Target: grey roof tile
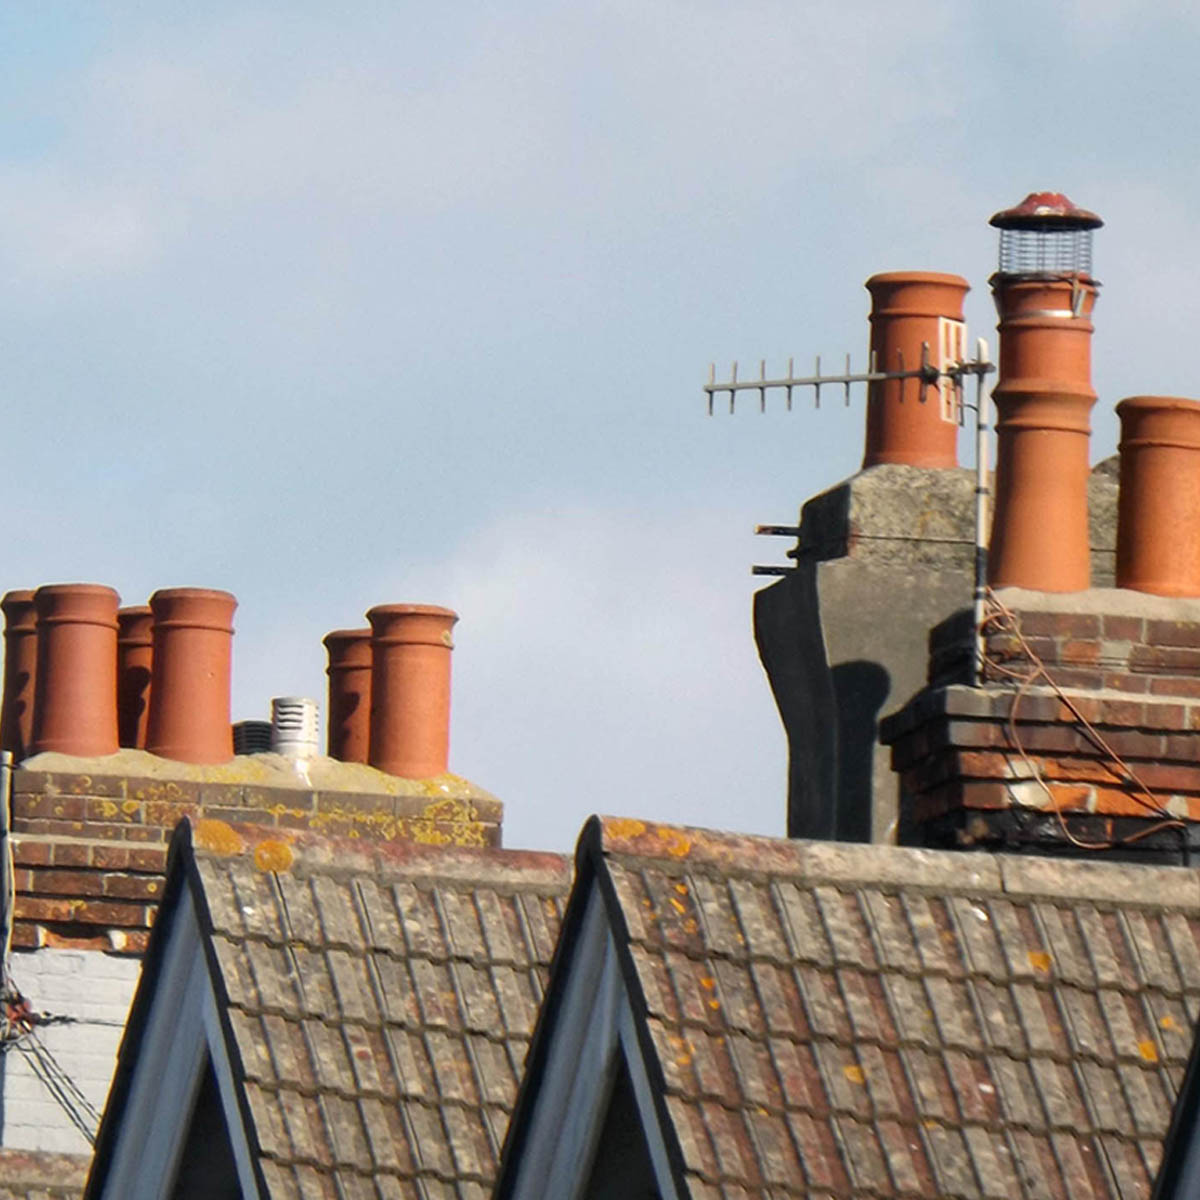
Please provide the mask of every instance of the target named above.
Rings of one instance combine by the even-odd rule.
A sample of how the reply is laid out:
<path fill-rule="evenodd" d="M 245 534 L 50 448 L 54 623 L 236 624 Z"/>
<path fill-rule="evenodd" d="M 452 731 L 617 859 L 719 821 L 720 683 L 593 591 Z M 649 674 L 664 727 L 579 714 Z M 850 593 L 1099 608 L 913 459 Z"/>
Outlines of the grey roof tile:
<path fill-rule="evenodd" d="M 666 1079 L 666 1104 L 696 1195 L 740 1189 L 752 1195 L 1055 1197 L 1146 1196 L 1200 1009 L 1200 884 L 1187 872 L 1093 863 L 1014 864 L 1005 859 L 866 847 L 813 846 L 617 822 L 601 834 L 603 868 L 613 879 L 635 981 L 649 1009 L 653 1047 Z"/>
<path fill-rule="evenodd" d="M 438 851 L 330 842 L 305 834 L 297 837 L 292 867 L 275 874 L 257 869 L 251 852 L 232 856 L 196 851 L 197 874 L 213 927 L 212 937 L 255 1133 L 271 1197 L 402 1198 L 421 1196 L 482 1200 L 489 1195 L 521 1065 L 525 1058 L 570 879 L 570 863 L 556 856 L 490 850 L 445 852 L 445 872 Z"/>

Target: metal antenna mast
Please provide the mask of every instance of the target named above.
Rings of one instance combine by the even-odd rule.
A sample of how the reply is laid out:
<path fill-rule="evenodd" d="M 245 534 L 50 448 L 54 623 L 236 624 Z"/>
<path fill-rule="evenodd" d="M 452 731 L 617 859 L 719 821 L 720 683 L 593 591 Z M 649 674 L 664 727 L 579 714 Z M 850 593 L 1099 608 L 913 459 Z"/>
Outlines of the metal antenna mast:
<path fill-rule="evenodd" d="M 975 411 L 975 474 L 974 620 L 976 645 L 974 682 L 979 683 L 982 654 L 981 633 L 987 584 L 987 543 L 990 489 L 988 485 L 988 397 L 984 380 L 997 369 L 990 358 L 986 339 L 978 338 L 974 358 L 938 366 L 931 363 L 929 342 L 923 342 L 920 364 L 907 369 L 900 354 L 896 371 L 877 370 L 876 355 L 871 352 L 866 372 L 853 372 L 850 355 L 845 356 L 845 370 L 837 374 L 822 374 L 820 355 L 815 358 L 814 374 L 796 377 L 791 357 L 786 376 L 767 379 L 765 360 L 760 360 L 758 378 L 738 380 L 738 362 L 733 362 L 728 380 L 716 381 L 715 364 L 710 364 L 709 382 L 704 386 L 709 416 L 714 414 L 716 397 L 728 393 L 730 414 L 734 413 L 739 392 L 758 392 L 760 413 L 766 411 L 767 391 L 782 390 L 786 393 L 786 409 L 792 411 L 794 389 L 813 388 L 814 409 L 820 407 L 821 387 L 841 389 L 844 405 L 850 406 L 852 384 L 900 380 L 900 401 L 904 404 L 907 380 L 919 380 L 915 403 L 925 403 L 925 385 L 943 384 L 952 392 L 957 422 L 963 424 L 965 411 Z M 758 525 L 756 534 L 798 537 L 799 526 Z M 786 575 L 795 568 L 754 565 L 751 573 L 758 575 Z M 976 380 L 975 402 L 964 399 L 964 379 L 973 376 Z"/>

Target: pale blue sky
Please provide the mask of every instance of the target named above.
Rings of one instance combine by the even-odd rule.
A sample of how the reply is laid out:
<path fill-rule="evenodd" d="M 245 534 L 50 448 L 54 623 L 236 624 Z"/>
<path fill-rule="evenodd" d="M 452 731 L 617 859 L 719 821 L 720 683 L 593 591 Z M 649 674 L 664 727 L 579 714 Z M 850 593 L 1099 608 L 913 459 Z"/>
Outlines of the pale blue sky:
<path fill-rule="evenodd" d="M 1114 446 L 1113 402 L 1133 392 L 1200 393 L 1193 376 L 1198 19 L 1184 3 L 820 3 L 597 0 L 490 4 L 0 4 L 0 370 L 7 418 L 0 492 L 8 516 L 3 588 L 76 578 L 110 583 L 134 604 L 161 585 L 225 586 L 239 595 L 234 714 L 262 715 L 272 694 L 324 694 L 322 635 L 382 601 L 428 601 L 459 608 L 452 765 L 506 801 L 508 844 L 569 848 L 586 814 L 599 810 L 781 833 L 785 804 L 783 736 L 750 639 L 751 562 L 778 560 L 783 546 L 750 535 L 756 521 L 791 521 L 801 500 L 857 468 L 863 406 L 706 419 L 700 389 L 709 364 L 864 351 L 867 275 L 879 270 L 934 269 L 968 276 L 970 332 L 995 337 L 986 283 L 996 252 L 987 216 L 1037 188 L 1061 189 L 1108 221 L 1097 237 L 1096 458 Z"/>

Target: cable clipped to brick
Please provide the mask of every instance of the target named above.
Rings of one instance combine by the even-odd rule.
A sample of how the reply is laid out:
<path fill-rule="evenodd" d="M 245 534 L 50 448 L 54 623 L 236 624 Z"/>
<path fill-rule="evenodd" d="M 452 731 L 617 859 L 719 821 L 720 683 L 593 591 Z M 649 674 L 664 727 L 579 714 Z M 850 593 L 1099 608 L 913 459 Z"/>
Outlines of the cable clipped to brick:
<path fill-rule="evenodd" d="M 1016 686 L 1006 723 L 1006 729 L 1012 745 L 1028 769 L 1031 777 L 1046 795 L 1064 837 L 1077 848 L 1089 851 L 1106 851 L 1131 844 L 1166 829 L 1186 830 L 1187 824 L 1170 814 L 1156 795 L 1086 717 L 1072 698 L 1050 674 L 1045 663 L 1021 631 L 1019 616 L 1000 601 L 990 587 L 987 593 L 987 608 L 981 628 L 981 644 L 985 671 L 1012 681 Z M 1085 841 L 1070 830 L 1058 798 L 1047 782 L 1037 761 L 1026 750 L 1019 735 L 1018 719 L 1021 702 L 1029 689 L 1040 683 L 1049 687 L 1072 715 L 1075 721 L 1110 764 L 1113 771 L 1130 789 L 1130 799 L 1145 808 L 1151 816 L 1161 818 L 1156 823 L 1120 838 L 1103 841 Z M 1017 670 L 986 650 L 988 632 L 1000 632 L 1014 640 L 1023 659 L 1030 664 L 1029 670 Z"/>

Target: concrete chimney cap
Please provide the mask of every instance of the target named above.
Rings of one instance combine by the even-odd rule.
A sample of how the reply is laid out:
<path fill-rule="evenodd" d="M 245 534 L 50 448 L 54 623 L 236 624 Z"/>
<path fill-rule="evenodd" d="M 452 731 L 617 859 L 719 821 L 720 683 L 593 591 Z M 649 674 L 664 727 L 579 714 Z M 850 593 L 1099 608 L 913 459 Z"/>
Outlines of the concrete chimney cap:
<path fill-rule="evenodd" d="M 1035 192 L 1029 194 L 1018 206 L 995 213 L 990 219 L 989 224 L 1000 229 L 1047 231 L 1075 229 L 1088 230 L 1102 227 L 1103 221 L 1097 214 L 1075 206 L 1065 194 L 1053 192 Z"/>

